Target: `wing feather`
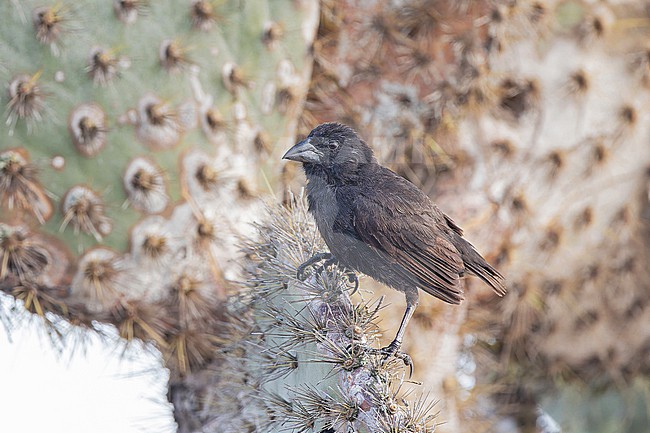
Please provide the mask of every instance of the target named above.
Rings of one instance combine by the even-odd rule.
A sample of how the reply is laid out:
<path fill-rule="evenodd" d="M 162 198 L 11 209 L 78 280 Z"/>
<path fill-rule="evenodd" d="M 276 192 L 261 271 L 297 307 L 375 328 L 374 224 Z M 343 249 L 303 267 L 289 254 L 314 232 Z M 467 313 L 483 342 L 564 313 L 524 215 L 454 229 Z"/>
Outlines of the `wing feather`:
<path fill-rule="evenodd" d="M 357 196 L 354 202 L 353 219 L 357 237 L 361 240 L 388 255 L 406 273 L 405 278 L 416 283 L 419 288 L 440 299 L 449 303 L 458 304 L 463 298 L 460 276 L 465 270 L 461 255 L 454 245 L 444 236 L 444 232 L 438 227 L 430 203 L 423 203 L 426 207 L 422 208 L 420 213 L 416 214 L 411 206 L 404 206 L 399 203 L 379 202 L 364 194 Z"/>

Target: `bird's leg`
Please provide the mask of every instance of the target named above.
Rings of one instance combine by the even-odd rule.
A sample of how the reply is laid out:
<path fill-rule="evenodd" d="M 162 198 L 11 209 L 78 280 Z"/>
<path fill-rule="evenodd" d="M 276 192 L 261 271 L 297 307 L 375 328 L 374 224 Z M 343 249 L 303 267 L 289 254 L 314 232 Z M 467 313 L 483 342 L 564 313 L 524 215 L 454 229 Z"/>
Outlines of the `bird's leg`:
<path fill-rule="evenodd" d="M 406 328 L 418 305 L 418 296 L 417 291 L 413 293 L 407 292 L 406 295 L 406 300 L 407 306 L 399 328 L 393 341 L 387 346 L 381 349 L 381 353 L 384 355 L 384 359 L 388 359 L 391 356 L 395 356 L 403 360 L 405 364 L 409 366 L 412 374 L 412 362 L 408 354 L 400 352 L 399 350 L 401 346 Z"/>
<path fill-rule="evenodd" d="M 317 253 L 299 266 L 297 270 L 297 278 L 301 280 L 305 280 L 305 273 L 306 269 L 314 265 L 314 264 L 324 260 L 328 261 L 333 259 L 333 255 L 330 253 Z M 319 272 L 323 269 L 321 268 L 316 271 Z"/>
<path fill-rule="evenodd" d="M 418 305 L 417 296 L 415 301 L 411 300 L 407 293 L 407 304 L 406 309 L 399 328 L 395 337 L 393 341 L 389 345 L 382 349 L 382 352 L 388 357 L 394 354 L 398 351 L 401 346 L 406 328 Z"/>

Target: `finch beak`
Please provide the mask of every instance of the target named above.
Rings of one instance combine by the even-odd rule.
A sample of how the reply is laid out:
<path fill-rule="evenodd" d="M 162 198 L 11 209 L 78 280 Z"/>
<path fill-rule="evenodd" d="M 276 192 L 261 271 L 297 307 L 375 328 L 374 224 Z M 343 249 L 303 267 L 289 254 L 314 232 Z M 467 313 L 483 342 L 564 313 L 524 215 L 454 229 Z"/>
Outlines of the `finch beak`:
<path fill-rule="evenodd" d="M 305 139 L 295 145 L 287 151 L 283 157 L 285 159 L 306 163 L 320 163 L 323 154 L 319 151 L 311 144 L 309 139 Z"/>

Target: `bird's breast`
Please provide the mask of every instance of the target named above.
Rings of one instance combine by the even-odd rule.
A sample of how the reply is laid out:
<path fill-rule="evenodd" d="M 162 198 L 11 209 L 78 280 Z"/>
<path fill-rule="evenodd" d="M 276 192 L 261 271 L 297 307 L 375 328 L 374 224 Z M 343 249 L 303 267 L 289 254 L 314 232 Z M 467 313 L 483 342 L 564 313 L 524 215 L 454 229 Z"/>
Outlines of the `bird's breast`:
<path fill-rule="evenodd" d="M 330 249 L 333 239 L 333 227 L 338 214 L 338 206 L 335 189 L 327 184 L 326 181 L 320 178 L 310 179 L 307 187 L 307 191 L 310 211 L 315 220 L 320 233 Z"/>

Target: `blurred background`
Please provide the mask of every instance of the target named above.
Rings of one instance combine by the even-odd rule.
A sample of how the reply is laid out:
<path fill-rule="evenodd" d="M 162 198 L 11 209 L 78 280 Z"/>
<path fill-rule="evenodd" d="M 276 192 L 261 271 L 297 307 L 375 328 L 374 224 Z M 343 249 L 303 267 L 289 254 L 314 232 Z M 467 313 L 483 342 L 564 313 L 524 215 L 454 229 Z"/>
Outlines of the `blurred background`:
<path fill-rule="evenodd" d="M 171 408 L 165 396 L 168 373 L 163 367 L 158 350 L 137 345 L 126 350 L 113 330 L 112 337 L 101 339 L 95 333 L 79 332 L 77 338 L 83 339 L 83 344 L 73 344 L 74 332 L 69 333 L 63 347 L 53 347 L 39 320 L 25 318 L 17 319 L 26 312 L 9 311 L 9 298 L 2 298 L 0 312 L 21 321 L 9 334 L 3 331 L 0 335 L 0 380 L 3 384 L 3 391 L 0 395 L 2 410 L 2 427 L 4 431 L 21 432 L 47 431 L 54 433 L 95 431 L 105 433 L 120 432 L 131 433 L 176 431 Z"/>
<path fill-rule="evenodd" d="M 172 411 L 180 432 L 221 431 L 213 424 L 222 381 L 230 378 L 224 358 L 232 355 L 232 299 L 239 297 L 251 270 L 241 252 L 242 239 L 252 239 L 266 209 L 262 201 L 289 204 L 305 182 L 299 166 L 279 160 L 286 149 L 321 122 L 336 121 L 351 125 L 374 148 L 378 160 L 420 187 L 466 231 L 466 236 L 508 280 L 509 294 L 500 300 L 481 284 L 466 279 L 467 301 L 452 307 L 423 295 L 403 345 L 415 364 L 413 379 L 436 403 L 436 432 L 650 432 L 650 275 L 648 270 L 650 175 L 650 7 L 646 1 L 512 0 L 332 0 L 44 1 L 5 1 L 0 4 L 0 74 L 4 120 L 0 126 L 0 288 L 3 305 L 0 321 L 16 341 L 25 322 L 36 323 L 53 347 L 84 346 L 82 335 L 102 335 L 109 347 L 131 347 L 146 341 L 170 375 L 160 407 Z M 401 317 L 404 297 L 364 278 L 362 296 L 386 296 L 380 324 L 389 340 Z M 12 343 L 2 339 L 2 358 Z M 242 407 L 232 404 L 233 418 Z M 78 349 L 67 356 L 84 357 Z"/>

